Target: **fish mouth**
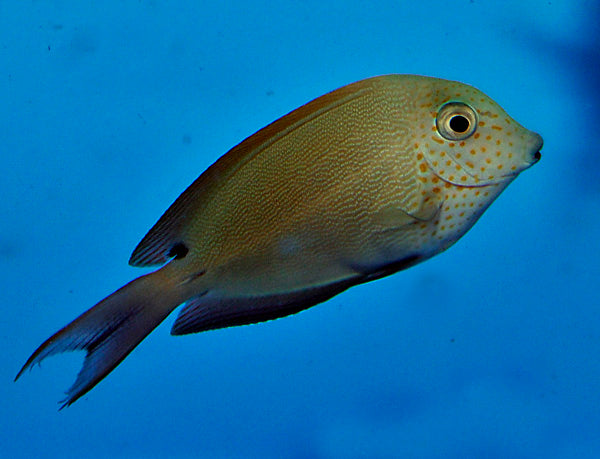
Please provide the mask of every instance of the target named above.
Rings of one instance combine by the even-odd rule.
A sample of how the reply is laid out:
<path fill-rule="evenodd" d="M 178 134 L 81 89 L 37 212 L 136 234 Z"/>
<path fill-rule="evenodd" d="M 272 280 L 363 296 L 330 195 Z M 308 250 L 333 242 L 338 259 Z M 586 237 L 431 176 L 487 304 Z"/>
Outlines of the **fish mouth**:
<path fill-rule="evenodd" d="M 541 160 L 542 155 L 540 150 L 537 150 L 532 156 L 531 154 L 531 160 L 526 162 L 525 168 L 523 169 L 527 169 L 534 165 Z"/>
<path fill-rule="evenodd" d="M 542 155 L 540 149 L 536 149 L 534 154 L 530 154 L 530 160 L 525 162 L 523 166 L 517 170 L 513 172 L 499 176 L 505 179 L 508 178 L 514 178 L 522 172 L 528 169 L 534 165 L 541 160 Z M 541 144 L 540 147 L 541 149 Z"/>
<path fill-rule="evenodd" d="M 541 150 L 543 146 L 543 139 L 538 133 L 533 133 L 533 139 L 534 145 L 531 151 L 535 152 L 531 155 L 531 160 L 527 162 L 529 167 L 535 164 L 540 161 L 541 157 L 542 157 Z"/>
<path fill-rule="evenodd" d="M 539 148 L 533 151 L 536 152 L 530 155 L 530 160 L 525 162 L 523 166 L 515 171 L 510 173 L 504 174 L 498 177 L 500 180 L 504 180 L 513 179 L 525 170 L 529 169 L 531 167 L 541 160 L 542 155 L 541 152 L 541 147 L 543 142 L 539 136 L 540 141 Z"/>

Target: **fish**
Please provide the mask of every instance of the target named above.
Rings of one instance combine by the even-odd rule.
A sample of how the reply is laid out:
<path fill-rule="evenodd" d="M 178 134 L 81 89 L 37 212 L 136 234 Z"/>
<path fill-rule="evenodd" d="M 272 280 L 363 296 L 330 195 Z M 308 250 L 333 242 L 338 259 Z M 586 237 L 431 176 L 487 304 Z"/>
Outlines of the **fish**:
<path fill-rule="evenodd" d="M 85 351 L 83 365 L 60 408 L 71 405 L 108 375 L 134 348 L 176 308 L 184 304 L 170 330 L 174 336 L 271 320 L 294 314 L 325 301 L 355 285 L 382 278 L 422 262 L 449 248 L 473 226 L 482 214 L 517 175 L 540 160 L 543 137 L 521 126 L 490 98 L 471 85 L 426 76 L 389 74 L 354 82 L 326 94 L 294 110 L 239 143 L 203 172 L 174 202 L 134 249 L 128 264 L 141 267 L 162 266 L 124 285 L 50 337 L 33 352 L 16 377 L 51 355 L 68 351 Z"/>

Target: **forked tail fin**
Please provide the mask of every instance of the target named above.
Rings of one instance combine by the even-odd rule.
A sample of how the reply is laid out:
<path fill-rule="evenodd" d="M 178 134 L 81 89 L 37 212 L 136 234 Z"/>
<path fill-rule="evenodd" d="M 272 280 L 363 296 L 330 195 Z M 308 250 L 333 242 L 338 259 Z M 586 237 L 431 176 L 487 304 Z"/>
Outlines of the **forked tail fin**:
<path fill-rule="evenodd" d="M 67 392 L 61 409 L 71 404 L 90 390 L 107 375 L 155 328 L 183 301 L 178 295 L 175 287 L 167 282 L 160 270 L 135 279 L 97 304 L 45 341 L 31 356 L 16 376 L 15 382 L 24 371 L 51 355 L 68 351 L 85 350 L 86 354 L 84 362 L 75 382 Z"/>

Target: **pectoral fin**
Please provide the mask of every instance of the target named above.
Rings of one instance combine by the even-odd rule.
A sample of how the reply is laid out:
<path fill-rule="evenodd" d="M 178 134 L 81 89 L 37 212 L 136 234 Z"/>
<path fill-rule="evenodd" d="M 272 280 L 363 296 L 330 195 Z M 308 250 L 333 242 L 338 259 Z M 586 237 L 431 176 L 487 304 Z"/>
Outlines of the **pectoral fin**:
<path fill-rule="evenodd" d="M 437 195 L 426 195 L 423 199 L 419 208 L 413 212 L 406 210 L 398 205 L 391 205 L 384 207 L 375 213 L 373 221 L 376 226 L 381 228 L 380 232 L 396 231 L 401 230 L 407 226 L 415 223 L 432 221 L 439 214 L 442 203 Z"/>

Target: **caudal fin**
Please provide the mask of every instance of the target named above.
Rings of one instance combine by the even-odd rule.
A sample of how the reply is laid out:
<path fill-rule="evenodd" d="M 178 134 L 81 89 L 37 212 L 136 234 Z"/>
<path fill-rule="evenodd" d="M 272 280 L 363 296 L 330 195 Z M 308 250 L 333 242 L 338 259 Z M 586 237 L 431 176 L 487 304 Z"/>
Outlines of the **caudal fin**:
<path fill-rule="evenodd" d="M 171 286 L 165 283 L 160 270 L 136 279 L 115 292 L 97 304 L 45 341 L 31 356 L 16 376 L 15 382 L 25 370 L 42 361 L 48 356 L 68 351 L 85 350 L 86 354 L 83 366 L 74 383 L 67 392 L 60 409 L 71 404 L 90 390 L 107 375 L 155 328 L 165 319 L 170 312 L 182 302 Z"/>

